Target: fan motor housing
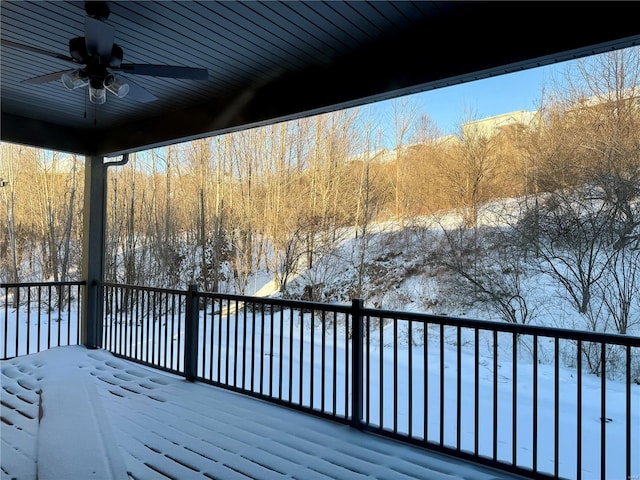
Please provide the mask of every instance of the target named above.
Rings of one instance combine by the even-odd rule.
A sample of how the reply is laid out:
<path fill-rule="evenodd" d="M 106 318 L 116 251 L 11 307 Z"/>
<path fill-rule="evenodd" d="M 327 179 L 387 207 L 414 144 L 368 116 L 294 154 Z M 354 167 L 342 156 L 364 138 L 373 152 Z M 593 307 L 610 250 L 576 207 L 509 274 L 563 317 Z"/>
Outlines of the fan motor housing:
<path fill-rule="evenodd" d="M 88 54 L 84 37 L 74 37 L 69 42 L 69 51 L 70 55 L 74 61 L 84 64 L 88 63 Z"/>
<path fill-rule="evenodd" d="M 123 55 L 123 49 L 118 45 L 114 43 L 112 47 L 112 51 L 109 60 L 109 67 L 116 68 L 120 67 L 122 63 Z"/>

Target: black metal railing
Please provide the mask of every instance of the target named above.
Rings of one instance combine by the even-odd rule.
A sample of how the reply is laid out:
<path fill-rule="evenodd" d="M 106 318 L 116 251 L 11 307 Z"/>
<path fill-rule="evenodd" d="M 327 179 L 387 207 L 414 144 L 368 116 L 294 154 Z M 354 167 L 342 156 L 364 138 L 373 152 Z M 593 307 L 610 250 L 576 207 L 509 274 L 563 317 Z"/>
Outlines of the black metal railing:
<path fill-rule="evenodd" d="M 107 283 L 104 287 L 104 302 L 103 347 L 115 354 L 164 370 L 179 374 L 185 375 L 184 360 L 185 345 L 184 340 L 186 325 L 186 291 L 120 285 Z"/>
<path fill-rule="evenodd" d="M 350 306 L 199 292 L 193 287 L 186 292 L 107 284 L 104 289 L 108 314 L 104 326 L 104 346 L 115 353 L 201 381 L 308 412 L 406 442 L 526 476 L 577 478 L 627 478 L 640 470 L 640 392 L 640 338 L 634 337 L 363 308 L 362 302 L 355 299 Z"/>
<path fill-rule="evenodd" d="M 80 343 L 80 322 L 82 290 L 85 282 L 35 282 L 33 283 L 0 283 L 0 359 L 6 359 L 21 355 L 39 352 L 53 347 L 67 345 L 76 345 Z"/>
<path fill-rule="evenodd" d="M 363 322 L 363 417 L 364 429 L 523 475 L 537 477 L 542 475 L 558 478 L 632 478 L 640 469 L 640 347 L 640 338 L 636 337 L 388 311 L 365 309 L 361 311 Z M 616 406 L 614 416 L 609 406 Z"/>
<path fill-rule="evenodd" d="M 199 293 L 201 312 L 198 333 L 198 361 L 196 379 L 210 383 L 347 423 L 351 421 L 351 409 L 353 349 L 351 339 L 353 320 L 351 306 L 287 301 L 288 300 L 205 293 Z"/>
<path fill-rule="evenodd" d="M 640 337 L 522 325 L 364 308 L 361 300 L 342 305 L 199 292 L 194 286 L 186 290 L 157 289 L 106 283 L 104 289 L 103 347 L 119 356 L 200 381 L 274 402 L 405 442 L 532 478 L 634 478 L 640 469 Z M 78 299 L 83 284 L 2 285 L 4 319 L 3 358 L 38 351 L 52 345 L 78 343 L 79 329 L 71 327 L 81 308 L 57 310 L 54 290 L 59 287 L 79 290 L 65 297 Z M 67 329 L 58 325 L 66 314 Z"/>

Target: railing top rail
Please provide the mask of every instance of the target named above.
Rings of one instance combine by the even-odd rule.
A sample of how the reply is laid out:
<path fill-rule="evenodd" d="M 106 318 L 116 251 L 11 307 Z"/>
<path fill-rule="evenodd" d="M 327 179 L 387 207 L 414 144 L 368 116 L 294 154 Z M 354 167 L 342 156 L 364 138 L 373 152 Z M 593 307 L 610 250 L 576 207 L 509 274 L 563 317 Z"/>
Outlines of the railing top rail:
<path fill-rule="evenodd" d="M 29 287 L 35 287 L 58 286 L 71 286 L 86 285 L 86 281 L 82 280 L 83 281 L 72 281 L 44 282 L 30 282 L 8 283 L 0 283 L 0 288 L 6 288 Z"/>
<path fill-rule="evenodd" d="M 351 304 L 324 303 L 307 301 L 282 299 L 268 297 L 246 296 L 220 293 L 206 292 L 198 292 L 199 296 L 242 302 L 246 303 L 249 302 L 253 303 L 274 305 L 298 309 L 313 310 L 321 310 L 347 314 L 352 312 Z"/>
<path fill-rule="evenodd" d="M 102 286 L 120 288 L 132 290 L 150 291 L 170 294 L 187 295 L 187 290 L 174 289 L 154 287 L 134 285 L 118 283 L 110 282 L 104 282 Z"/>
<path fill-rule="evenodd" d="M 524 324 L 520 324 L 437 315 L 377 309 L 365 308 L 359 312 L 365 317 L 384 318 L 415 321 L 434 324 L 485 330 L 545 337 L 555 337 L 563 339 L 602 343 L 606 343 L 636 347 L 640 347 L 640 337 L 610 333 L 602 333 L 583 330 L 575 330 Z"/>

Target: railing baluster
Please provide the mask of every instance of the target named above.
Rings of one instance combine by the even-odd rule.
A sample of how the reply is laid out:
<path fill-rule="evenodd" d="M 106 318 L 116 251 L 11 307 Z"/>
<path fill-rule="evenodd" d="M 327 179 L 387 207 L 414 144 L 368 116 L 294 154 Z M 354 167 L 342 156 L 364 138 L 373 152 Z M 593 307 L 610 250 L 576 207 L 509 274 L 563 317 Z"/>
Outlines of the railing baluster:
<path fill-rule="evenodd" d="M 27 288 L 27 310 L 26 333 L 26 354 L 30 354 L 30 333 L 31 327 L 30 329 L 31 317 L 31 288 Z"/>
<path fill-rule="evenodd" d="M 61 305 L 62 303 L 61 286 L 58 286 L 57 291 L 58 289 L 57 308 L 58 316 L 57 341 L 57 345 L 60 346 L 61 344 L 61 328 L 62 320 Z"/>
<path fill-rule="evenodd" d="M 143 358 L 143 351 L 142 342 L 146 343 L 146 356 L 144 356 L 144 361 L 149 361 L 148 347 L 150 342 L 144 335 L 144 326 L 147 321 L 145 321 L 145 316 L 148 320 L 150 318 L 148 304 L 145 312 L 145 299 L 149 300 L 150 294 L 142 290 L 136 289 L 135 294 L 135 318 L 132 322 L 134 345 L 133 354 L 134 358 Z"/>
<path fill-rule="evenodd" d="M 109 308 L 105 309 L 105 316 L 107 316 L 107 311 L 109 321 L 103 321 L 104 327 L 108 332 L 107 334 L 105 331 L 104 337 L 107 341 L 105 346 L 107 350 L 112 350 L 113 346 L 113 334 L 114 330 L 113 327 L 114 305 L 114 299 L 113 297 L 115 289 L 109 286 L 104 286 L 105 298 L 108 302 Z"/>
<path fill-rule="evenodd" d="M 215 309 L 216 303 L 215 299 L 201 298 L 204 323 L 203 328 L 203 339 L 207 338 L 207 326 L 209 330 L 209 336 L 208 349 L 207 346 L 207 342 L 203 341 L 202 344 L 202 375 L 205 376 L 207 371 L 206 366 L 207 359 L 209 360 L 208 377 L 209 380 L 214 380 L 214 363 L 215 356 L 214 345 L 216 345 L 215 338 Z M 209 309 L 210 304 L 210 313 L 208 313 Z M 220 351 L 219 346 L 217 351 Z"/>
<path fill-rule="evenodd" d="M 354 372 L 352 366 L 353 362 L 349 360 L 353 358 L 353 316 L 355 312 L 352 301 L 351 311 L 348 313 L 343 313 L 345 317 L 344 353 L 344 366 L 345 370 L 344 377 L 344 417 L 345 419 L 349 418 L 350 412 L 349 398 L 350 384 L 354 374 L 358 374 L 360 372 Z M 358 426 L 360 429 L 362 422 L 361 423 L 363 403 L 362 405 L 362 398 L 359 403 L 360 407 L 360 420 Z M 355 328 L 359 329 L 362 333 L 362 316 L 358 320 L 358 324 Z M 348 324 L 349 320 L 351 316 L 352 328 L 352 336 L 348 334 L 349 328 Z M 362 336 L 360 333 L 361 342 L 358 348 L 362 351 Z M 362 360 L 362 352 L 359 358 Z M 353 411 L 351 411 L 352 419 L 353 417 Z"/>
<path fill-rule="evenodd" d="M 139 299 L 140 291 L 139 289 L 132 289 L 133 297 L 133 302 L 131 316 L 129 324 L 129 332 L 128 355 L 133 356 L 136 334 L 138 333 L 137 325 L 140 320 L 140 303 Z M 153 345 L 151 347 L 153 350 Z"/>
<path fill-rule="evenodd" d="M 171 369 L 178 369 L 176 364 L 174 355 L 175 333 L 175 321 L 176 295 L 174 292 L 171 296 L 171 333 L 170 340 L 171 338 L 170 349 L 170 361 Z"/>
<path fill-rule="evenodd" d="M 274 341 L 274 316 L 273 305 L 270 305 L 270 319 L 269 323 L 270 327 L 269 338 L 269 397 L 273 396 L 273 377 Z"/>
<path fill-rule="evenodd" d="M 601 366 L 601 409 L 601 450 L 600 454 L 601 460 L 601 477 L 602 479 L 606 478 L 606 426 L 607 422 L 606 403 L 606 345 L 603 341 L 600 345 L 601 349 L 601 360 L 600 358 Z"/>
<path fill-rule="evenodd" d="M 236 298 L 234 306 L 234 352 L 234 377 L 233 386 L 236 387 L 238 386 L 238 376 L 239 372 L 238 368 L 239 350 L 239 324 L 238 320 L 239 310 L 239 303 Z"/>
<path fill-rule="evenodd" d="M 324 309 L 321 313 L 321 367 L 320 365 L 321 375 L 320 387 L 321 401 L 320 410 L 324 412 L 325 410 L 325 391 L 326 369 L 326 318 Z"/>
<path fill-rule="evenodd" d="M 261 303 L 260 306 L 260 346 L 259 369 L 259 393 L 263 395 L 264 385 L 264 367 L 265 345 L 265 315 L 264 304 Z M 311 361 L 312 369 L 313 367 L 313 361 Z"/>
<path fill-rule="evenodd" d="M 384 393 L 384 370 L 383 366 L 384 354 L 384 323 L 383 318 L 377 316 L 379 324 L 379 394 L 379 424 L 381 429 L 384 429 L 384 415 L 383 417 L 385 400 Z"/>
<path fill-rule="evenodd" d="M 492 404 L 493 410 L 493 416 L 492 453 L 492 457 L 494 461 L 497 461 L 498 433 L 498 333 L 496 329 L 493 332 L 493 400 Z"/>
<path fill-rule="evenodd" d="M 479 365 L 480 361 L 479 354 L 479 329 L 474 327 L 474 446 L 473 455 L 479 455 L 479 423 Z"/>
<path fill-rule="evenodd" d="M 281 400 L 283 399 L 283 375 L 284 351 L 283 349 L 284 335 L 283 331 L 284 327 L 284 310 L 282 307 L 279 312 L 279 328 L 278 335 L 279 339 L 278 366 L 278 399 Z"/>
<path fill-rule="evenodd" d="M 230 301 L 228 298 L 226 301 L 226 336 L 225 359 L 225 383 L 230 384 L 229 377 L 229 364 L 230 354 L 229 350 L 230 342 L 230 309 L 231 311 L 230 305 Z"/>
<path fill-rule="evenodd" d="M 294 352 L 294 345 L 293 341 L 294 331 L 294 309 L 290 307 L 289 312 L 289 348 L 288 383 L 288 395 L 287 399 L 291 402 L 293 401 L 293 374 Z"/>
<path fill-rule="evenodd" d="M 184 337 L 182 334 L 183 324 L 186 330 L 186 319 L 183 323 L 182 313 L 182 298 L 184 298 L 185 304 L 185 313 L 186 311 L 186 303 L 188 299 L 187 295 L 181 295 L 180 299 L 178 303 L 178 313 L 177 344 L 176 355 L 178 362 L 182 362 L 182 367 L 184 372 L 186 372 L 186 365 L 184 364 L 183 355 L 184 348 L 182 346 L 182 342 Z M 180 370 L 180 368 L 177 369 Z"/>
<path fill-rule="evenodd" d="M 243 348 L 243 352 L 242 359 L 243 357 L 242 368 L 242 389 L 245 390 L 246 388 L 246 368 L 247 360 L 246 356 L 247 332 L 247 303 L 245 302 L 243 306 L 243 342 L 242 340 Z M 252 330 L 251 335 L 253 339 L 254 333 Z"/>
<path fill-rule="evenodd" d="M 36 329 L 36 346 L 38 353 L 41 349 L 40 338 L 42 330 L 41 328 L 42 322 L 42 287 L 38 287 L 38 326 Z M 29 306 L 29 310 L 27 310 L 27 356 L 29 353 L 29 349 L 30 343 L 29 335 L 31 328 L 29 328 L 29 324 L 31 308 L 31 291 L 30 287 L 27 291 L 27 303 Z"/>
<path fill-rule="evenodd" d="M 352 356 L 351 367 L 352 383 L 351 387 L 352 393 L 351 418 L 351 425 L 357 428 L 361 428 L 363 399 L 362 390 L 363 381 L 362 370 L 363 372 L 362 363 L 363 325 L 361 312 L 364 302 L 360 299 L 354 299 L 352 302 Z"/>
<path fill-rule="evenodd" d="M 20 332 L 19 328 L 20 310 L 20 288 L 16 288 L 16 295 L 17 299 L 16 304 L 17 305 L 16 309 L 16 313 L 15 318 L 16 316 L 15 327 L 16 334 L 15 345 L 15 356 L 19 355 L 19 341 L 20 337 L 19 332 Z M 38 316 L 39 319 L 38 324 L 38 351 L 40 351 L 40 345 L 39 340 L 40 336 L 39 331 L 41 322 L 40 319 L 40 313 Z"/>
<path fill-rule="evenodd" d="M 366 381 L 365 385 L 366 387 L 366 424 L 369 425 L 370 423 L 371 397 L 371 387 L 370 389 L 371 381 L 371 324 L 370 317 L 368 314 L 366 317 Z M 354 323 L 354 328 L 356 328 Z M 355 323 L 355 317 L 354 320 Z"/>
<path fill-rule="evenodd" d="M 518 337 L 515 331 L 512 335 L 512 351 L 513 355 L 512 360 L 512 464 L 517 466 L 517 398 L 518 400 L 517 391 L 517 385 L 518 345 Z"/>
<path fill-rule="evenodd" d="M 159 329 L 157 323 L 157 311 L 158 305 L 157 298 L 158 292 L 154 290 L 152 293 L 152 308 L 148 320 L 150 322 L 152 330 L 151 340 L 152 342 L 152 362 L 155 366 L 159 360 L 159 334 L 156 338 L 156 333 Z"/>
<path fill-rule="evenodd" d="M 47 349 L 51 348 L 51 323 L 52 317 L 51 319 L 52 306 L 51 304 L 52 300 L 52 286 L 48 284 L 47 290 L 48 288 L 48 294 L 47 317 Z M 28 306 L 28 313 L 30 313 L 31 309 L 30 303 L 28 299 L 29 308 Z M 30 294 L 30 289 L 29 292 Z"/>
<path fill-rule="evenodd" d="M 298 404 L 301 405 L 303 404 L 303 375 L 304 355 L 303 357 L 304 349 L 304 310 L 301 308 L 300 313 L 299 352 L 299 397 Z"/>
<path fill-rule="evenodd" d="M 456 426 L 456 449 L 459 453 L 461 449 L 461 427 L 462 421 L 461 396 L 461 378 L 462 374 L 461 361 L 461 327 L 457 325 L 456 330 L 456 406 L 456 415 L 457 419 Z"/>
<path fill-rule="evenodd" d="M 628 344 L 625 349 L 626 359 L 625 357 L 626 375 L 626 383 L 625 387 L 626 399 L 626 430 L 625 434 L 626 438 L 626 474 L 628 479 L 632 479 L 631 468 L 632 468 L 631 461 L 632 460 L 631 449 L 632 440 L 631 433 L 631 421 L 632 423 L 631 406 L 631 348 Z"/>
<path fill-rule="evenodd" d="M 333 387 L 332 385 L 333 391 L 332 403 L 333 407 L 331 410 L 332 415 L 335 417 L 337 413 L 338 409 L 338 340 L 338 314 L 333 311 Z M 345 365 L 347 361 L 345 358 Z M 345 393 L 345 397 L 347 396 Z M 346 371 L 345 374 L 346 377 Z"/>
<path fill-rule="evenodd" d="M 398 432 L 398 424 L 397 420 L 398 416 L 398 319 L 393 317 L 393 333 L 394 331 L 393 340 L 393 409 L 393 432 L 396 433 Z"/>
<path fill-rule="evenodd" d="M 9 323 L 8 319 L 9 311 L 9 287 L 4 287 L 4 296 L 5 300 L 4 309 L 4 332 L 2 356 L 1 358 L 7 358 L 8 335 Z M 16 332 L 16 339 L 18 336 Z"/>
<path fill-rule="evenodd" d="M 577 398 L 576 400 L 577 404 L 576 408 L 577 412 L 576 425 L 576 444 L 577 448 L 576 475 L 576 480 L 581 480 L 582 476 L 582 344 L 581 340 L 577 340 L 577 363 L 576 368 L 577 372 Z"/>
<path fill-rule="evenodd" d="M 554 418 L 554 476 L 558 478 L 559 464 L 559 387 L 559 344 L 557 336 L 554 340 Z"/>
<path fill-rule="evenodd" d="M 2 359 L 7 358 L 7 352 L 8 334 L 9 324 L 8 320 L 9 310 L 9 287 L 3 287 L 4 293 L 3 295 L 5 299 L 4 306 L 4 325 L 3 348 L 1 357 Z M 17 332 L 15 337 L 18 337 Z"/>
<path fill-rule="evenodd" d="M 256 305 L 254 301 L 251 304 L 251 387 L 250 391 L 254 392 L 256 390 L 255 381 L 255 373 L 256 351 Z M 302 379 L 302 375 L 300 375 L 300 379 Z"/>
<path fill-rule="evenodd" d="M 76 307 L 77 305 L 76 314 L 76 344 L 80 344 L 81 333 L 81 329 L 80 327 L 81 323 L 80 318 L 80 313 L 82 310 L 82 300 L 83 296 L 81 290 L 81 285 L 78 285 L 77 290 L 77 302 Z"/>
<path fill-rule="evenodd" d="M 163 296 L 165 305 L 165 310 L 162 316 L 164 319 L 164 358 L 163 367 L 167 368 L 168 360 L 168 343 L 169 321 L 169 294 L 164 292 Z"/>
<path fill-rule="evenodd" d="M 444 347 L 445 343 L 444 338 L 444 324 L 440 324 L 440 335 L 439 342 L 440 346 L 439 350 L 440 360 L 439 383 L 440 381 L 439 390 L 440 399 L 439 400 L 440 405 L 439 442 L 440 446 L 444 446 L 444 438 L 445 406 L 445 397 L 444 393 L 445 383 L 444 369 L 445 370 Z"/>
<path fill-rule="evenodd" d="M 123 288 L 118 289 L 120 297 L 120 306 L 119 311 L 117 317 L 117 334 L 116 343 L 114 347 L 114 353 L 121 353 L 122 337 L 122 324 L 124 312 L 125 311 L 124 296 L 125 289 Z"/>
<path fill-rule="evenodd" d="M 413 438 L 413 342 L 413 322 L 410 318 L 408 321 L 408 349 L 407 356 L 408 354 L 407 385 L 408 389 L 407 393 L 408 397 L 407 399 L 408 417 L 408 429 L 407 429 L 409 438 Z"/>
<path fill-rule="evenodd" d="M 423 347 L 424 354 L 423 355 L 423 368 L 424 382 L 423 386 L 424 392 L 424 432 L 424 439 L 425 445 L 428 441 L 428 424 L 429 416 L 428 418 L 429 406 L 429 361 L 428 357 L 429 349 L 428 347 L 429 343 L 429 322 L 424 322 L 423 330 L 424 334 Z"/>
<path fill-rule="evenodd" d="M 314 407 L 314 386 L 315 380 L 314 376 L 315 368 L 315 310 L 311 310 L 310 321 L 311 328 L 310 335 L 310 377 L 309 381 L 310 389 L 310 408 L 313 409 Z"/>
<path fill-rule="evenodd" d="M 533 373 L 532 371 L 533 378 L 533 420 L 532 431 L 533 435 L 532 448 L 532 468 L 533 472 L 537 472 L 538 431 L 538 335 L 533 335 Z"/>
<path fill-rule="evenodd" d="M 221 382 L 222 376 L 222 351 L 223 347 L 222 340 L 223 336 L 222 329 L 223 324 L 222 317 L 222 312 L 223 308 L 222 299 L 218 299 L 218 305 L 219 305 L 217 314 L 214 315 L 216 319 L 215 323 L 217 327 L 217 366 L 216 381 Z"/>

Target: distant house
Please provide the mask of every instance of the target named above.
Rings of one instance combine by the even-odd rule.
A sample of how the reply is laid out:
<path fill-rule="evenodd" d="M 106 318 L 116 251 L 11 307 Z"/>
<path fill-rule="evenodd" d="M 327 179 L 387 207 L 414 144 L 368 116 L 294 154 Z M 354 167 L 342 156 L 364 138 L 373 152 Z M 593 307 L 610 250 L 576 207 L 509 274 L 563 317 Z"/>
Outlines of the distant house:
<path fill-rule="evenodd" d="M 492 136 L 500 132 L 517 126 L 528 127 L 533 125 L 540 120 L 540 111 L 530 111 L 520 110 L 464 123 L 461 126 L 463 135 L 478 134 L 485 136 Z"/>

